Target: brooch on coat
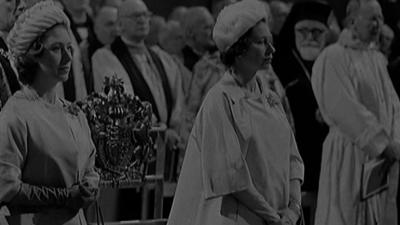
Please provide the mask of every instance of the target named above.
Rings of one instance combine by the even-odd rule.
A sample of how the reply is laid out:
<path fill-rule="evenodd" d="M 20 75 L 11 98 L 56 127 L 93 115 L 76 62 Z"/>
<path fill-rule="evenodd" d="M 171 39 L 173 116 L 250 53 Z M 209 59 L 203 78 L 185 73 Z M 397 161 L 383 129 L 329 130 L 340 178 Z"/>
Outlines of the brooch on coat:
<path fill-rule="evenodd" d="M 67 113 L 68 113 L 74 116 L 78 116 L 78 115 L 81 110 L 77 103 L 75 103 L 67 104 L 63 103 L 63 107 Z"/>
<path fill-rule="evenodd" d="M 266 95 L 266 99 L 268 103 L 270 106 L 271 107 L 279 106 L 280 102 L 280 99 L 275 95 L 271 93 L 270 93 Z"/>

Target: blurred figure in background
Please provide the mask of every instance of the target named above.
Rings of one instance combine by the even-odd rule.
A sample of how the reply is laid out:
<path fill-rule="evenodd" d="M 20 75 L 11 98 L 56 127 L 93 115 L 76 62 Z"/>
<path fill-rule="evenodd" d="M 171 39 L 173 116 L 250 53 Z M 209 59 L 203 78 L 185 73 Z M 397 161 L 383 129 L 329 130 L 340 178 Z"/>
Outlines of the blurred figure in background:
<path fill-rule="evenodd" d="M 338 20 L 333 10 L 331 12 L 328 18 L 327 24 L 329 29 L 328 28 L 328 32 L 326 35 L 325 47 L 336 42 L 338 39 L 341 32 L 341 28 L 338 22 Z"/>
<path fill-rule="evenodd" d="M 384 54 L 388 60 L 391 53 L 391 48 L 394 38 L 394 33 L 392 29 L 386 24 L 384 24 L 381 29 L 381 34 L 379 38 L 379 47 L 380 51 Z"/>
<path fill-rule="evenodd" d="M 107 45 L 112 43 L 118 35 L 117 29 L 118 9 L 115 7 L 106 5 L 102 7 L 101 7 L 98 12 L 95 16 L 94 22 L 94 26 L 95 40 L 91 41 L 89 39 L 89 43 L 92 44 L 93 42 L 97 42 L 91 50 L 89 51 L 91 56 L 100 46 L 96 44 L 101 44 L 101 46 Z"/>
<path fill-rule="evenodd" d="M 269 3 L 271 14 L 271 31 L 273 35 L 274 41 L 275 44 L 277 39 L 280 31 L 290 11 L 290 5 L 285 2 L 281 0 L 273 0 L 269 2 Z"/>
<path fill-rule="evenodd" d="M 388 71 L 392 82 L 398 96 L 400 96 L 400 56 L 397 56 L 397 57 L 393 59 L 392 48 L 395 37 L 393 30 L 386 24 L 384 24 L 381 30 L 381 34 L 379 38 L 379 48 L 380 50 L 385 56 L 388 61 Z"/>
<path fill-rule="evenodd" d="M 184 31 L 181 25 L 178 21 L 173 20 L 166 22 L 165 26 L 163 26 L 158 35 L 158 41 L 161 48 L 172 56 L 176 57 L 177 58 L 183 63 L 184 59 L 182 50 L 185 46 Z"/>
<path fill-rule="evenodd" d="M 109 6 L 117 8 L 119 7 L 123 0 L 90 0 L 90 6 L 92 13 L 92 17 L 96 17 L 95 16 L 98 12 L 98 10 L 105 6 Z"/>
<path fill-rule="evenodd" d="M 204 7 L 197 6 L 189 8 L 185 15 L 184 23 L 183 25 L 185 33 L 186 46 L 183 48 L 184 64 L 190 71 L 193 71 L 194 66 L 201 58 L 201 57 L 207 53 L 216 51 L 215 44 L 212 39 L 212 28 L 214 24 L 214 20 L 210 12 Z"/>
<path fill-rule="evenodd" d="M 112 6 L 108 6 L 106 5 L 97 10 L 94 19 L 94 35 L 89 36 L 88 39 L 84 40 L 80 45 L 83 65 L 88 73 L 86 77 L 86 85 L 88 94 L 94 92 L 94 80 L 92 66 L 92 57 L 95 51 L 104 46 L 112 43 L 118 35 L 117 28 L 118 9 Z"/>
<path fill-rule="evenodd" d="M 166 23 L 165 19 L 161 16 L 157 15 L 152 15 L 150 19 L 150 29 L 149 33 L 146 37 L 145 41 L 146 45 L 150 46 L 158 46 L 159 44 L 159 35 L 160 33 L 164 28 L 165 27 Z"/>
<path fill-rule="evenodd" d="M 10 96 L 21 88 L 18 78 L 16 69 L 13 67 L 13 63 L 8 55 L 8 47 L 5 40 L 9 32 L 13 25 L 17 16 L 17 12 L 20 1 L 18 0 L 0 0 L 0 110 Z"/>
<path fill-rule="evenodd" d="M 174 8 L 168 16 L 168 21 L 176 21 L 178 22 L 183 26 L 185 18 L 185 13 L 187 12 L 188 8 L 184 6 L 178 6 Z"/>
<path fill-rule="evenodd" d="M 182 76 L 182 88 L 184 93 L 185 99 L 189 94 L 189 88 L 192 77 L 192 73 L 184 65 L 184 60 L 182 51 L 185 45 L 184 32 L 182 27 L 178 21 L 172 20 L 166 24 L 160 32 L 158 38 L 160 47 L 165 51 L 170 54 L 179 68 L 181 72 Z"/>
<path fill-rule="evenodd" d="M 335 225 L 339 224 L 370 225 L 380 224 L 389 225 L 397 225 L 398 217 L 396 203 L 396 197 L 399 178 L 398 161 L 400 157 L 400 103 L 389 77 L 387 70 L 387 61 L 377 46 L 383 22 L 383 17 L 379 3 L 375 0 L 353 0 L 348 4 L 347 12 L 349 25 L 340 35 L 338 42 L 328 47 L 320 54 L 313 67 L 312 86 L 323 118 L 329 126 L 329 133 L 324 141 L 315 221 L 315 225 Z M 383 169 L 379 173 L 382 179 L 388 179 L 388 188 L 375 194 L 366 199 L 363 198 L 362 191 L 367 184 L 363 180 L 363 168 L 366 162 L 372 162 L 385 158 L 387 169 Z"/>
<path fill-rule="evenodd" d="M 216 19 L 219 13 L 222 9 L 228 5 L 229 5 L 233 3 L 237 2 L 237 0 L 212 0 L 211 9 L 211 13 L 214 18 L 215 19 Z"/>
<path fill-rule="evenodd" d="M 87 39 L 89 35 L 93 35 L 93 22 L 88 12 L 90 8 L 90 0 L 60 0 L 63 5 L 65 9 L 66 14 L 67 14 L 71 21 L 71 28 L 76 39 L 79 45 L 83 41 Z"/>

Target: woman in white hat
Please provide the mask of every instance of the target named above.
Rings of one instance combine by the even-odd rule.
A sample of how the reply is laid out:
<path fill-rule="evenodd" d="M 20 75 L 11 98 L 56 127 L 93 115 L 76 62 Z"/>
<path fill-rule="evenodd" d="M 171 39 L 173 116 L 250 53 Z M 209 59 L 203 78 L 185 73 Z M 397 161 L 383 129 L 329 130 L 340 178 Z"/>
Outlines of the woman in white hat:
<path fill-rule="evenodd" d="M 268 65 L 271 61 L 274 50 L 271 44 L 272 38 L 267 22 L 264 5 L 256 0 L 244 0 L 224 8 L 218 16 L 213 33 L 213 37 L 221 54 L 221 59 L 228 68 L 223 77 L 208 93 L 198 114 L 190 136 L 186 153 L 168 223 L 170 225 L 208 225 L 237 224 L 260 225 L 295 224 L 301 216 L 301 186 L 304 170 L 302 160 L 298 152 L 292 132 L 279 99 L 256 74 L 258 70 Z"/>
<path fill-rule="evenodd" d="M 76 225 L 86 224 L 82 209 L 96 199 L 98 187 L 99 176 L 94 170 L 95 148 L 92 142 L 88 125 L 83 113 L 64 99 L 59 98 L 56 93 L 56 87 L 68 78 L 72 58 L 71 35 L 68 19 L 61 9 L 51 1 L 41 1 L 20 15 L 7 39 L 12 54 L 15 58 L 21 82 L 25 85 L 23 89 L 15 93 L 7 102 L 0 115 L 0 205 L 6 205 L 9 209 L 12 217 L 21 217 L 21 224 L 59 225 L 63 224 Z"/>

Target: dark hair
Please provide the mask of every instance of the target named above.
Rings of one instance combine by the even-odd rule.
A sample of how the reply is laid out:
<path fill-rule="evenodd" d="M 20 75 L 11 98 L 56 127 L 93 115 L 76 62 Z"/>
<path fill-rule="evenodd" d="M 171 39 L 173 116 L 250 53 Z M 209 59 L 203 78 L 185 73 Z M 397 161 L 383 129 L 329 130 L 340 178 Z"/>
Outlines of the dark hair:
<path fill-rule="evenodd" d="M 19 76 L 21 83 L 28 85 L 33 83 L 36 77 L 37 72 L 39 68 L 39 64 L 37 62 L 34 58 L 39 56 L 43 53 L 44 49 L 43 45 L 41 41 L 41 38 L 34 42 L 27 53 L 16 58 L 16 65 Z"/>
<path fill-rule="evenodd" d="M 220 58 L 222 62 L 226 67 L 230 67 L 234 64 L 235 60 L 235 58 L 247 52 L 249 48 L 251 43 L 249 39 L 255 25 L 254 26 L 244 33 L 227 51 L 223 52 L 221 52 Z M 262 18 L 257 24 L 261 22 L 266 22 L 266 20 Z"/>
<path fill-rule="evenodd" d="M 252 31 L 252 27 L 243 35 L 238 39 L 238 41 L 233 44 L 227 51 L 223 52 L 221 52 L 220 58 L 222 62 L 226 67 L 230 67 L 234 64 L 235 60 L 235 58 L 247 52 L 249 48 L 251 43 L 249 40 Z"/>

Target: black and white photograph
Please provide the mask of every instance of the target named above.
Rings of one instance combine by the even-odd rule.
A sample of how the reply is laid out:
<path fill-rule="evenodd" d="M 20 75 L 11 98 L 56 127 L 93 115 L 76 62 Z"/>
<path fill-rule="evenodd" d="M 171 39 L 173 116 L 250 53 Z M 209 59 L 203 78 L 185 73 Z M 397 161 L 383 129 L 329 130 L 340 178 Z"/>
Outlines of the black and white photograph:
<path fill-rule="evenodd" d="M 0 0 L 0 225 L 400 225 L 400 0 Z"/>

